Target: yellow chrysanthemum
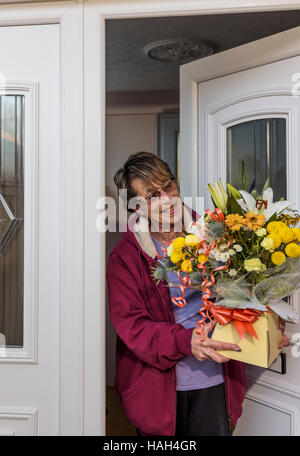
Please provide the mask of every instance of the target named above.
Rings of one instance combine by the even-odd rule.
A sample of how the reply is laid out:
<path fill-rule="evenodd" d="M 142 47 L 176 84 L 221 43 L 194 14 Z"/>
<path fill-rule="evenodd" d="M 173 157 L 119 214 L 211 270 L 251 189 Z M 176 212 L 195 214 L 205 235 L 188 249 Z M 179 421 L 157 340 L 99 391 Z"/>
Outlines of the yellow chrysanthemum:
<path fill-rule="evenodd" d="M 249 229 L 254 231 L 260 229 L 264 225 L 265 221 L 266 220 L 264 215 L 262 214 L 255 214 L 253 210 L 252 211 L 246 214 L 245 215 L 245 219 L 246 217 L 245 223 L 248 227 Z"/>
<path fill-rule="evenodd" d="M 181 266 L 181 270 L 185 272 L 191 272 L 192 270 L 192 265 L 191 260 L 186 260 L 182 262 Z"/>
<path fill-rule="evenodd" d="M 272 239 L 274 243 L 274 247 L 275 249 L 279 247 L 281 245 L 282 241 L 281 237 L 278 233 L 274 232 L 270 232 L 272 233 L 265 238 L 267 238 Z"/>
<path fill-rule="evenodd" d="M 241 227 L 245 224 L 245 220 L 243 216 L 241 216 L 238 214 L 230 214 L 226 216 L 225 220 L 225 224 L 229 227 L 231 231 L 239 231 Z"/>
<path fill-rule="evenodd" d="M 192 234 L 190 234 L 185 237 L 185 244 L 191 247 L 197 246 L 201 242 L 200 238 L 196 235 Z"/>
<path fill-rule="evenodd" d="M 300 256 L 300 246 L 297 244 L 293 242 L 290 242 L 285 248 L 285 252 L 288 257 L 290 257 L 294 258 Z"/>
<path fill-rule="evenodd" d="M 275 247 L 275 243 L 273 239 L 269 236 L 266 236 L 261 243 L 261 246 L 265 249 L 270 251 L 274 251 Z"/>
<path fill-rule="evenodd" d="M 294 233 L 291 228 L 287 227 L 279 231 L 279 233 L 281 237 L 283 243 L 288 243 L 294 240 L 295 238 Z"/>
<path fill-rule="evenodd" d="M 261 229 L 255 231 L 255 233 L 258 237 L 262 237 L 266 235 L 267 233 L 267 232 L 265 228 L 261 228 Z"/>
<path fill-rule="evenodd" d="M 207 257 L 206 255 L 202 254 L 201 253 L 198 257 L 198 263 L 206 262 L 208 258 Z"/>
<path fill-rule="evenodd" d="M 280 251 L 275 251 L 271 256 L 271 261 L 276 265 L 280 265 L 286 261 L 286 257 L 284 253 Z"/>
<path fill-rule="evenodd" d="M 181 250 L 185 245 L 185 238 L 183 237 L 176 237 L 178 238 L 174 239 L 173 243 L 171 244 L 173 244 L 173 248 L 177 250 Z"/>
<path fill-rule="evenodd" d="M 269 223 L 268 222 L 267 229 L 268 233 L 273 233 L 271 232 L 279 233 L 280 231 L 281 230 L 286 228 L 287 226 L 287 225 L 280 221 L 273 221 Z"/>
<path fill-rule="evenodd" d="M 294 227 L 293 229 L 292 227 L 293 234 L 294 232 L 295 240 L 296 238 L 299 243 L 300 241 L 300 228 L 296 227 Z"/>
<path fill-rule="evenodd" d="M 253 259 L 244 260 L 244 267 L 248 272 L 252 271 L 259 272 L 265 270 L 266 268 L 265 264 L 263 264 L 259 258 L 251 258 Z"/>
<path fill-rule="evenodd" d="M 182 258 L 182 253 L 177 251 L 174 251 L 171 256 L 170 258 L 172 262 L 173 263 L 175 264 L 179 262 Z"/>
<path fill-rule="evenodd" d="M 171 257 L 174 251 L 173 243 L 171 243 L 167 248 L 167 254 L 170 258 Z"/>

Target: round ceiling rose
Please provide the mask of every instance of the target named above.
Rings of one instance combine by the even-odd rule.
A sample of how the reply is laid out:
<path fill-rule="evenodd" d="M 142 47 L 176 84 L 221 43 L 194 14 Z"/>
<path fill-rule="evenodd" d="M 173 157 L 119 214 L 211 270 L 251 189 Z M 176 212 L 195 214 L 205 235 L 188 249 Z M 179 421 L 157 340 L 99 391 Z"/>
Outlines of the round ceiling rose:
<path fill-rule="evenodd" d="M 182 64 L 214 54 L 216 49 L 214 43 L 200 39 L 182 38 L 177 39 L 170 39 L 153 42 L 144 47 L 145 54 L 151 58 L 163 62 L 168 62 Z"/>

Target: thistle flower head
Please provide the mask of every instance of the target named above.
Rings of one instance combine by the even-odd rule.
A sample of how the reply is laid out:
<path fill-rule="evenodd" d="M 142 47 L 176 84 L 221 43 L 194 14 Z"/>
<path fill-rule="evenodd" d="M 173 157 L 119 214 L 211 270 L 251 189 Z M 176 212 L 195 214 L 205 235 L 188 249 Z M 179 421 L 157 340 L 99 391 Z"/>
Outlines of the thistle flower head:
<path fill-rule="evenodd" d="M 227 232 L 226 231 L 226 227 L 222 222 L 213 220 L 211 221 L 210 221 L 208 225 L 209 227 L 209 231 L 208 235 L 213 239 L 211 240 L 219 240 L 225 236 Z"/>
<path fill-rule="evenodd" d="M 163 265 L 160 264 L 156 266 L 156 267 L 153 271 L 153 276 L 155 280 L 159 283 L 160 281 L 167 280 L 167 274 L 166 270 Z"/>

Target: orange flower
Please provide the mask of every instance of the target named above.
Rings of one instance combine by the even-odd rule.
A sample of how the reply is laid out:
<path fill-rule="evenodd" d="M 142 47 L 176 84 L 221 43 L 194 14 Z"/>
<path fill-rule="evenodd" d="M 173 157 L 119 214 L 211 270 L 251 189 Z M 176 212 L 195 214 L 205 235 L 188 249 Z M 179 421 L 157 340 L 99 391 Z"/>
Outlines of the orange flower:
<path fill-rule="evenodd" d="M 226 216 L 225 220 L 225 224 L 229 227 L 231 231 L 237 231 L 245 224 L 245 220 L 243 216 L 241 216 L 238 214 L 230 214 Z"/>
<path fill-rule="evenodd" d="M 246 221 L 247 222 L 245 222 L 249 229 L 254 231 L 260 229 L 264 224 L 266 220 L 265 216 L 262 214 L 255 214 L 253 210 L 252 211 L 246 214 L 245 213 Z"/>

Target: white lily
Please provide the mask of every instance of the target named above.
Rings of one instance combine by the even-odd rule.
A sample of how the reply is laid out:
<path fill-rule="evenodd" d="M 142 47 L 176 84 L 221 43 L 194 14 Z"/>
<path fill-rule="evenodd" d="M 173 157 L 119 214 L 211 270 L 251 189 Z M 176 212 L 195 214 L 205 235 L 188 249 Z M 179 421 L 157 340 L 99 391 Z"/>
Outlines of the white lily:
<path fill-rule="evenodd" d="M 242 199 L 237 200 L 242 209 L 247 212 L 251 212 L 252 210 L 257 214 L 263 214 L 267 221 L 275 213 L 279 214 L 281 212 L 285 209 L 294 204 L 293 202 L 284 200 L 282 201 L 273 202 L 273 191 L 270 187 L 263 191 L 261 208 L 258 210 L 257 204 L 257 200 L 249 193 L 243 190 L 239 190 L 242 197 Z"/>
<path fill-rule="evenodd" d="M 200 239 L 203 239 L 205 237 L 206 231 L 204 216 L 204 213 L 203 215 L 199 217 L 197 221 L 193 222 L 190 223 L 187 228 L 187 232 L 191 234 L 197 235 Z"/>

